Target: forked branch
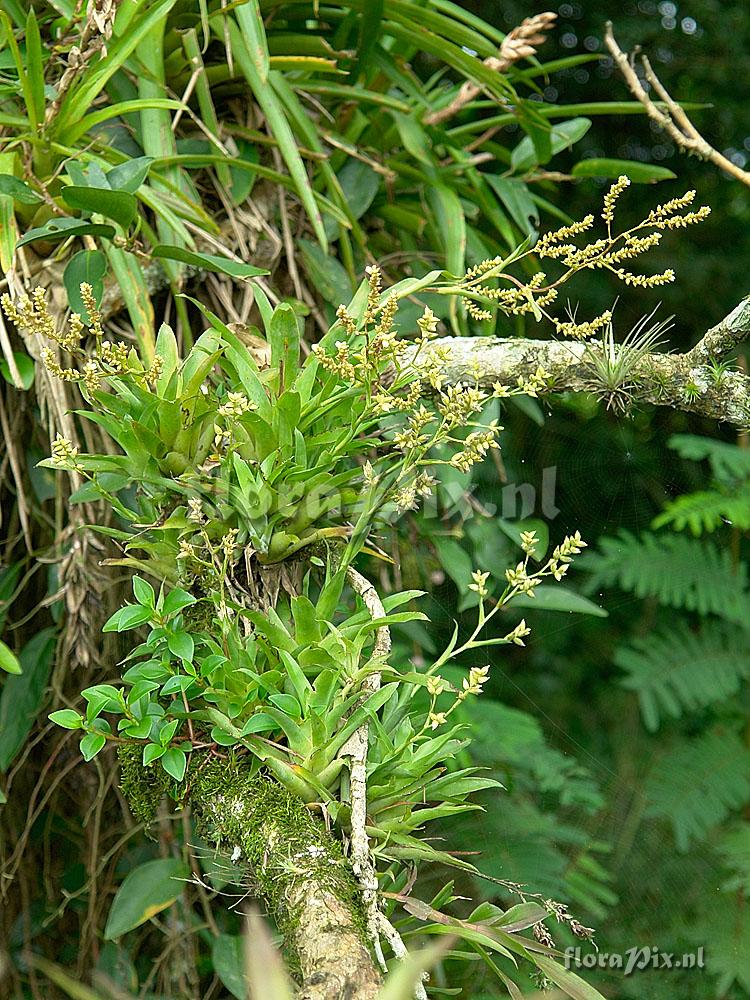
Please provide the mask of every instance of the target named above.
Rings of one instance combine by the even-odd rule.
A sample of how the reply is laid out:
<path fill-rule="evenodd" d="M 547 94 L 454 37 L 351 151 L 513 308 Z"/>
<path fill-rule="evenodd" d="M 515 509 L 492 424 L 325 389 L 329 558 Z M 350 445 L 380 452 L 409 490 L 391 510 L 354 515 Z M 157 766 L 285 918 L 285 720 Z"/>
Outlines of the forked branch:
<path fill-rule="evenodd" d="M 629 58 L 619 46 L 614 36 L 612 22 L 607 22 L 605 32 L 605 42 L 634 97 L 641 103 L 648 116 L 664 130 L 681 150 L 711 162 L 742 183 L 750 186 L 750 172 L 744 170 L 713 147 L 708 142 L 695 127 L 683 108 L 674 100 L 659 79 L 646 55 L 638 54 L 645 79 L 663 104 L 657 105 L 646 90 L 635 69 L 635 53 Z"/>

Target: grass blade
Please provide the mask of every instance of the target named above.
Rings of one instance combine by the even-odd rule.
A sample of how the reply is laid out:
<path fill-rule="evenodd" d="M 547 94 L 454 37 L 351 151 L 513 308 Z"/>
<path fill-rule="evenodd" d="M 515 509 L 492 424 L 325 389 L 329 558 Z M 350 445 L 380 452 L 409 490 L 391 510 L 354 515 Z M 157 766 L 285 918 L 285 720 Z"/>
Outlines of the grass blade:
<path fill-rule="evenodd" d="M 29 10 L 26 25 L 26 35 L 25 33 L 27 65 L 28 91 L 32 106 L 29 110 L 35 126 L 39 126 L 43 120 L 45 103 L 44 86 L 44 71 L 41 40 L 38 23 L 33 8 Z"/>
<path fill-rule="evenodd" d="M 149 291 L 141 267 L 133 255 L 107 243 L 105 249 L 109 262 L 126 306 L 132 324 L 137 337 L 143 358 L 148 363 L 152 362 L 155 349 L 154 326 L 154 314 Z"/>
<path fill-rule="evenodd" d="M 233 54 L 254 95 L 265 117 L 270 131 L 278 144 L 279 150 L 293 181 L 295 191 L 306 211 L 318 241 L 323 249 L 327 251 L 328 243 L 321 215 L 312 192 L 311 185 L 290 126 L 285 115 L 281 104 L 270 87 L 263 82 L 251 57 L 237 23 L 231 17 L 227 23 Z"/>
<path fill-rule="evenodd" d="M 237 7 L 235 14 L 239 26 L 245 38 L 248 54 L 251 58 L 262 83 L 266 83 L 268 78 L 270 59 L 268 44 L 258 0 L 247 0 L 249 1 Z"/>
<path fill-rule="evenodd" d="M 71 123 L 83 118 L 110 78 L 121 68 L 152 30 L 155 24 L 165 20 L 177 0 L 156 0 L 149 6 L 146 0 L 132 0 L 126 11 L 129 20 L 128 29 L 109 46 L 107 56 L 92 67 L 78 84 L 71 89 L 63 100 L 54 122 L 55 133 L 63 136 Z M 144 7 L 148 8 L 146 13 L 142 12 Z M 119 24 L 115 21 L 116 30 Z"/>
<path fill-rule="evenodd" d="M 13 27 L 5 11 L 0 11 L 0 23 L 4 29 L 5 39 L 10 49 L 12 59 L 16 69 L 21 90 L 29 119 L 34 128 L 38 127 L 39 121 L 36 116 L 34 92 L 28 77 L 20 50 L 14 34 Z M 23 125 L 27 124 L 24 120 Z"/>

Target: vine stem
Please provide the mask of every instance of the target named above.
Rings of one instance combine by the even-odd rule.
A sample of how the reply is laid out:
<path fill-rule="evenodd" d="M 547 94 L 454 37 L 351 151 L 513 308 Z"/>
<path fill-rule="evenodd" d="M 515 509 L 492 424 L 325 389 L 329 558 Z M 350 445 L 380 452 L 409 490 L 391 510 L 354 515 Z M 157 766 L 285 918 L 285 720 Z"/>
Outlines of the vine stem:
<path fill-rule="evenodd" d="M 369 746 L 369 727 L 366 721 L 352 735 L 340 752 L 340 756 L 349 758 L 351 809 L 351 852 L 352 867 L 362 889 L 368 932 L 378 961 L 385 972 L 386 966 L 380 941 L 382 935 L 388 942 L 394 954 L 399 960 L 403 960 L 408 953 L 401 936 L 379 907 L 379 887 L 376 868 L 370 849 L 366 827 L 367 821 L 367 758 Z M 347 576 L 352 588 L 361 598 L 373 620 L 385 618 L 386 611 L 374 585 L 354 568 L 348 567 Z M 391 651 L 391 638 L 389 628 L 384 625 L 377 629 L 372 659 L 385 659 Z M 367 675 L 362 685 L 363 694 L 370 694 L 380 689 L 381 675 L 378 670 Z M 422 980 L 415 985 L 414 1000 L 428 1000 L 424 984 Z"/>
<path fill-rule="evenodd" d="M 351 810 L 351 831 L 350 852 L 353 870 L 361 886 L 369 936 L 379 963 L 385 972 L 386 966 L 380 942 L 381 916 L 378 903 L 378 883 L 376 867 L 371 854 L 367 832 L 367 760 L 369 744 L 369 724 L 365 721 L 352 735 L 342 748 L 339 755 L 349 759 Z M 353 567 L 347 569 L 347 577 L 352 588 L 361 598 L 373 620 L 384 618 L 386 613 L 381 600 L 373 584 Z M 387 625 L 376 630 L 373 658 L 385 658 L 391 651 L 391 638 Z M 365 695 L 376 692 L 381 686 L 381 675 L 378 670 L 366 675 L 361 688 Z"/>

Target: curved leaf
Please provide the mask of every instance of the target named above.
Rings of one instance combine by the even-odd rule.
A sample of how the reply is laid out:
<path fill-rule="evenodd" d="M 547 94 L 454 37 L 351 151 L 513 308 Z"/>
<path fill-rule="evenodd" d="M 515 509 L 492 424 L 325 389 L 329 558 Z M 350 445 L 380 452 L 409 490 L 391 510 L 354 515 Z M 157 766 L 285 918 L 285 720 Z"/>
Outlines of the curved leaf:
<path fill-rule="evenodd" d="M 572 169 L 571 174 L 576 177 L 599 177 L 616 178 L 622 175 L 627 175 L 633 183 L 652 183 L 675 178 L 675 174 L 667 168 L 653 164 L 627 160 L 603 158 L 593 158 L 580 161 Z"/>
<path fill-rule="evenodd" d="M 170 858 L 147 862 L 130 872 L 118 890 L 109 913 L 104 933 L 105 940 L 113 940 L 142 924 L 169 906 L 182 894 L 181 880 L 189 878 L 189 868 L 181 860 Z"/>

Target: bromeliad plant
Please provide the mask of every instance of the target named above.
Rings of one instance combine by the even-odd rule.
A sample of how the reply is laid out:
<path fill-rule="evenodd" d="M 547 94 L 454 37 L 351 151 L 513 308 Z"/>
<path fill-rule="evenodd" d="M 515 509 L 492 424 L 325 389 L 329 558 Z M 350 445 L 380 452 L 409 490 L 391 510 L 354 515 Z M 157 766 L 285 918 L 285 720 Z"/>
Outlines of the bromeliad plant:
<path fill-rule="evenodd" d="M 583 543 L 577 535 L 567 539 L 545 560 L 532 533 L 521 537 L 522 557 L 498 595 L 488 593 L 487 574 L 477 570 L 472 587 L 478 598 L 478 625 L 464 642 L 456 634 L 446 651 L 427 668 L 390 662 L 390 626 L 425 616 L 403 608 L 420 596 L 413 591 L 381 598 L 352 564 L 389 520 L 427 495 L 442 463 L 466 469 L 497 445 L 498 424 L 480 416 L 489 395 L 473 385 L 443 385 L 443 351 L 432 343 L 438 322 L 428 308 L 419 320 L 416 341 L 400 340 L 392 328 L 399 300 L 425 283 L 411 281 L 383 293 L 379 269 L 373 268 L 349 307 L 339 309 L 336 325 L 302 362 L 299 320 L 287 304 L 274 309 L 256 293 L 270 351 L 254 351 L 206 309 L 209 326 L 182 362 L 171 330 L 161 328 L 153 362 L 144 362 L 132 348 L 106 340 L 91 287 L 81 285 L 86 321 L 76 314 L 58 331 L 41 294 L 3 308 L 15 323 L 48 339 L 44 362 L 56 377 L 77 383 L 88 405 L 79 414 L 103 427 L 121 453 L 86 455 L 59 436 L 46 466 L 67 470 L 76 485 L 72 503 L 103 499 L 122 523 L 102 529 L 124 548 L 115 563 L 133 568 L 133 602 L 117 611 L 104 628 L 111 632 L 143 631 L 143 640 L 126 654 L 120 679 L 84 690 L 85 713 L 69 708 L 52 713 L 52 721 L 82 734 L 81 751 L 90 760 L 110 742 L 120 749 L 126 790 L 138 816 L 147 821 L 164 791 L 196 808 L 196 789 L 205 789 L 206 767 L 226 755 L 228 774 L 269 775 L 297 802 L 322 812 L 345 841 L 360 885 L 363 928 L 382 963 L 382 940 L 399 956 L 405 947 L 383 909 L 378 877 L 387 879 L 391 909 L 410 894 L 411 866 L 426 859 L 473 868 L 426 843 L 420 832 L 431 821 L 475 808 L 468 796 L 495 784 L 471 768 L 445 768 L 469 742 L 454 714 L 466 699 L 480 695 L 489 668 L 473 666 L 458 687 L 440 674 L 449 661 L 487 645 L 522 643 L 529 630 L 522 620 L 498 637 L 486 637 L 486 628 L 518 594 L 531 595 L 545 577 L 561 578 Z M 524 919 L 508 922 L 494 909 L 481 931 L 458 924 L 467 939 L 514 962 L 521 956 L 574 995 L 577 980 L 555 963 L 541 920 L 562 910 L 525 902 Z M 228 834 L 217 834 L 216 804 L 228 796 L 214 785 L 203 805 L 207 835 L 226 848 Z M 497 387 L 496 396 L 538 392 L 545 386 L 545 372 L 513 388 Z M 237 829 L 232 852 L 252 859 L 253 848 Z M 535 940 L 520 935 L 535 926 Z M 74 360 L 61 365 L 60 350 Z"/>
<path fill-rule="evenodd" d="M 113 441 L 113 454 L 86 454 L 60 436 L 44 465 L 67 470 L 74 482 L 73 504 L 103 499 L 121 523 L 101 529 L 123 548 L 115 563 L 132 569 L 134 598 L 107 621 L 107 632 L 143 631 L 143 640 L 126 654 L 120 680 L 85 689 L 85 713 L 69 708 L 51 714 L 54 722 L 82 733 L 81 750 L 86 760 L 116 742 L 123 762 L 124 786 L 137 814 L 147 822 L 164 791 L 193 807 L 208 838 L 253 863 L 266 856 L 225 808 L 232 788 L 266 775 L 300 808 L 318 809 L 348 846 L 366 938 L 383 965 L 382 940 L 399 956 L 404 943 L 382 907 L 381 882 L 387 880 L 390 910 L 398 903 L 434 928 L 440 910 L 410 900 L 411 867 L 423 859 L 472 868 L 424 840 L 425 823 L 473 809 L 470 793 L 494 786 L 472 768 L 444 769 L 468 744 L 456 710 L 483 690 L 488 668 L 473 666 L 458 685 L 441 673 L 449 663 L 486 645 L 522 643 L 529 632 L 523 620 L 494 637 L 487 628 L 517 595 L 530 596 L 547 576 L 560 580 L 584 543 L 576 533 L 545 558 L 533 533 L 521 535 L 522 560 L 507 572 L 503 592 L 489 594 L 487 573 L 477 569 L 471 587 L 478 600 L 477 626 L 463 643 L 457 636 L 433 663 L 420 668 L 390 662 L 390 627 L 425 616 L 403 608 L 420 596 L 414 591 L 383 598 L 352 565 L 393 519 L 429 494 L 444 463 L 465 471 L 498 445 L 499 424 L 481 416 L 488 399 L 544 391 L 549 377 L 544 371 L 487 393 L 476 384 L 446 384 L 447 350 L 434 340 L 439 322 L 428 307 L 418 319 L 416 337 L 402 340 L 394 329 L 399 300 L 427 288 L 496 305 L 505 312 L 541 314 L 562 281 L 592 266 L 614 270 L 658 241 L 650 236 L 612 234 L 613 205 L 627 183 L 621 178 L 605 198 L 606 237 L 579 249 L 564 241 L 589 229 L 591 218 L 543 237 L 534 252 L 563 263 L 563 275 L 548 288 L 543 274 L 524 283 L 507 271 L 527 250 L 441 282 L 439 271 L 383 290 L 380 270 L 373 266 L 349 306 L 339 308 L 334 326 L 303 360 L 300 320 L 290 305 L 272 306 L 259 287 L 254 291 L 263 330 L 229 327 L 197 301 L 210 326 L 181 361 L 176 338 L 166 325 L 158 333 L 153 358 L 106 339 L 94 290 L 85 282 L 79 288 L 86 319 L 75 312 L 60 330 L 39 290 L 15 304 L 5 297 L 4 311 L 15 324 L 46 339 L 43 362 L 56 378 L 77 384 L 87 405 L 78 416 L 95 421 Z M 580 995 L 581 983 L 555 963 L 544 919 L 551 914 L 585 937 L 590 933 L 555 904 L 524 899 L 523 917 L 507 925 L 500 912 L 456 927 L 472 946 L 528 961 L 572 996 Z M 689 195 L 654 210 L 641 226 L 659 230 L 700 220 L 705 211 L 676 214 L 692 202 Z M 293 855 L 313 865 L 340 863 L 316 840 Z M 570 337 L 592 337 L 609 317 L 584 324 L 555 324 Z M 283 928 L 292 920 L 270 880 L 266 894 Z M 296 874 L 324 887 L 319 871 L 303 868 Z M 226 759 L 226 789 L 213 764 Z M 278 876 L 290 877 L 287 857 Z M 518 936 L 533 926 L 534 939 Z"/>

